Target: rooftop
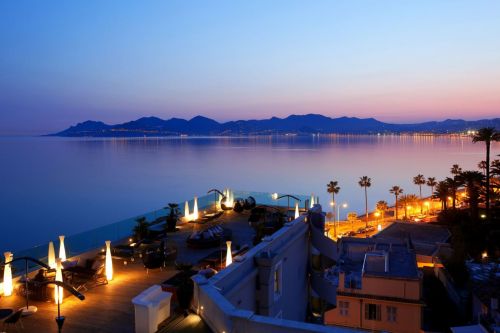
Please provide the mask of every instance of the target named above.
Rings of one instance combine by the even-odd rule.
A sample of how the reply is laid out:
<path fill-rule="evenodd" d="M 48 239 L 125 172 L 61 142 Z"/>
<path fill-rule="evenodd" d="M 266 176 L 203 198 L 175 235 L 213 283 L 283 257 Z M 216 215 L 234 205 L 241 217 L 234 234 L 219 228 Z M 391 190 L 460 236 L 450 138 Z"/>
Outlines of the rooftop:
<path fill-rule="evenodd" d="M 374 238 L 383 238 L 389 240 L 406 240 L 410 236 L 413 243 L 426 243 L 428 244 L 443 243 L 447 242 L 451 235 L 450 231 L 445 227 L 424 223 L 402 222 L 396 222 L 386 228 L 378 233 Z"/>
<path fill-rule="evenodd" d="M 355 274 L 360 272 L 364 275 L 380 277 L 411 279 L 419 279 L 419 274 L 416 262 L 416 256 L 414 251 L 405 243 L 400 241 L 390 242 L 386 240 L 370 238 L 359 238 L 347 237 L 341 239 L 340 246 L 340 260 L 339 271 L 349 274 Z"/>

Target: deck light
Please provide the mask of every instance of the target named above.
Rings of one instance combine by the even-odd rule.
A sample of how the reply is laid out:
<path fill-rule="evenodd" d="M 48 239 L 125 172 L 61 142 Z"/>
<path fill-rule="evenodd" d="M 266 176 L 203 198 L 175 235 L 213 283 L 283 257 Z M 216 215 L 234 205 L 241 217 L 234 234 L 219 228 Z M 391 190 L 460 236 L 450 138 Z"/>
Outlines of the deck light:
<path fill-rule="evenodd" d="M 108 281 L 111 281 L 113 278 L 113 266 L 110 247 L 111 241 L 107 240 L 106 242 L 105 240 L 106 248 L 105 265 L 106 273 L 106 277 Z"/>
<path fill-rule="evenodd" d="M 231 241 L 226 241 L 227 248 L 226 257 L 226 267 L 228 267 L 231 263 L 232 265 L 232 256 L 231 245 Z"/>
<path fill-rule="evenodd" d="M 52 241 L 50 241 L 48 247 L 48 266 L 53 269 L 56 268 L 56 262 L 54 245 Z"/>
<path fill-rule="evenodd" d="M 59 258 L 60 258 L 62 262 L 66 261 L 66 254 L 64 242 L 65 237 L 64 235 L 60 235 L 59 238 L 60 242 L 59 253 Z"/>
<path fill-rule="evenodd" d="M 190 218 L 189 208 L 189 204 L 187 200 L 185 203 L 184 215 L 186 220 L 190 220 L 191 216 Z"/>
<path fill-rule="evenodd" d="M 4 266 L 3 287 L 3 292 L 4 296 L 11 296 L 13 291 L 12 274 L 11 264 L 9 263 Z M 7 263 L 13 260 L 13 254 L 10 252 L 6 252 L 4 253 L 5 259 L 5 263 Z"/>
<path fill-rule="evenodd" d="M 297 201 L 295 204 L 295 218 L 296 220 L 299 216 L 299 206 Z"/>
<path fill-rule="evenodd" d="M 488 254 L 485 250 L 484 253 L 483 251 L 481 255 L 482 259 L 484 259 L 488 257 Z"/>
<path fill-rule="evenodd" d="M 315 203 L 315 201 L 314 194 L 311 194 L 310 204 L 310 208 L 314 208 L 313 207 Z"/>
<path fill-rule="evenodd" d="M 198 209 L 198 203 L 196 195 L 194 198 L 194 205 L 192 217 L 193 220 L 198 220 L 199 216 Z"/>
<path fill-rule="evenodd" d="M 57 286 L 54 289 L 54 299 L 56 304 L 61 304 L 63 300 L 63 287 Z M 63 282 L 62 273 L 62 261 L 59 257 L 56 261 L 56 272 L 55 281 Z"/>

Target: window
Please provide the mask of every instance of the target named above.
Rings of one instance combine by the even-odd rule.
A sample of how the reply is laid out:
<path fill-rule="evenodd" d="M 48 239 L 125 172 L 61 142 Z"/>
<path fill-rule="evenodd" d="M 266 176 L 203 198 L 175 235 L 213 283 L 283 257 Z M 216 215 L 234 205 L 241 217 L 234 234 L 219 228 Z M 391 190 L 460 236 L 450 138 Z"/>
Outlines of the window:
<path fill-rule="evenodd" d="M 396 322 L 397 316 L 397 308 L 393 306 L 387 306 L 387 321 L 390 322 Z"/>
<path fill-rule="evenodd" d="M 275 300 L 279 298 L 281 296 L 282 292 L 282 264 L 280 261 L 276 266 L 274 273 L 273 279 L 274 283 L 274 298 Z"/>
<path fill-rule="evenodd" d="M 380 321 L 381 319 L 381 309 L 380 305 L 374 304 L 365 304 L 365 319 L 368 320 L 373 320 Z"/>
<path fill-rule="evenodd" d="M 349 304 L 349 302 L 345 301 L 340 301 L 338 302 L 339 308 L 339 312 L 340 316 L 348 316 Z"/>

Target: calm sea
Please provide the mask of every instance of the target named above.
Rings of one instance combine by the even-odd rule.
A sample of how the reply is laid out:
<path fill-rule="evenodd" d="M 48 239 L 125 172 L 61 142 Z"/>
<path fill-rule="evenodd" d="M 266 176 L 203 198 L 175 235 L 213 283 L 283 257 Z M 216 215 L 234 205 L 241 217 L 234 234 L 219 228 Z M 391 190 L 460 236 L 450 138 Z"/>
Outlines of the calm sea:
<path fill-rule="evenodd" d="M 79 139 L 38 137 L 34 138 L 0 138 L 0 226 L 0 251 L 22 249 L 46 242 L 60 234 L 70 235 L 163 207 L 167 202 L 176 202 L 205 194 L 208 189 L 229 187 L 233 189 L 318 195 L 322 204 L 329 203 L 325 185 L 331 180 L 339 180 L 341 189 L 337 199 L 350 205 L 341 215 L 349 211 L 363 212 L 364 206 L 363 190 L 357 185 L 358 177 L 366 175 L 372 178 L 372 185 L 369 189 L 369 207 L 374 207 L 377 200 L 394 201 L 388 190 L 393 185 L 401 185 L 407 193 L 417 193 L 417 188 L 412 182 L 412 177 L 419 173 L 440 178 L 447 177 L 451 164 L 458 163 L 465 169 L 477 169 L 477 163 L 484 158 L 484 144 L 472 144 L 468 138 L 409 136 L 354 136 L 310 137 L 249 138 L 172 138 L 150 139 Z M 492 145 L 493 156 L 499 153 L 499 144 Z M 430 192 L 426 186 L 424 193 Z"/>

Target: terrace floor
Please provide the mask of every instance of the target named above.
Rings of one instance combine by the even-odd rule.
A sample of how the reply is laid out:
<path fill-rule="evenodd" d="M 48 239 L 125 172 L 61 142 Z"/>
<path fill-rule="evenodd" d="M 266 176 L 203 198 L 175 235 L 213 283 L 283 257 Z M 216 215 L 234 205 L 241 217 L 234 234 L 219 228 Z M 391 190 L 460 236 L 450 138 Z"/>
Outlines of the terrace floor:
<path fill-rule="evenodd" d="M 150 270 L 147 275 L 140 259 L 125 266 L 119 260 L 114 260 L 114 279 L 107 285 L 99 286 L 84 292 L 85 300 L 81 301 L 72 296 L 66 296 L 61 306 L 61 315 L 67 317 L 62 332 L 79 333 L 113 333 L 118 332 L 123 333 L 134 332 L 134 308 L 131 300 L 144 290 L 155 284 L 159 284 L 171 277 L 177 272 L 172 266 L 162 270 Z M 57 332 L 57 327 L 55 320 L 57 313 L 57 306 L 52 302 L 30 302 L 38 307 L 38 312 L 21 320 L 25 328 L 20 332 Z M 180 224 L 180 231 L 169 235 L 169 244 L 175 243 L 178 249 L 178 261 L 196 263 L 218 248 L 202 249 L 192 249 L 187 247 L 185 242 L 190 233 L 196 228 L 201 229 L 210 225 L 194 225 L 190 223 Z M 238 214 L 231 211 L 224 214 L 216 223 L 232 230 L 233 245 L 252 245 L 253 231 L 248 224 L 248 213 Z M 180 321 L 168 332 L 208 332 L 209 330 L 203 322 L 196 319 L 197 316 L 190 316 L 185 320 Z M 0 298 L 0 308 L 11 308 L 16 309 L 22 307 L 25 303 L 24 297 L 15 295 L 13 296 Z M 8 331 L 16 331 L 14 327 Z"/>

